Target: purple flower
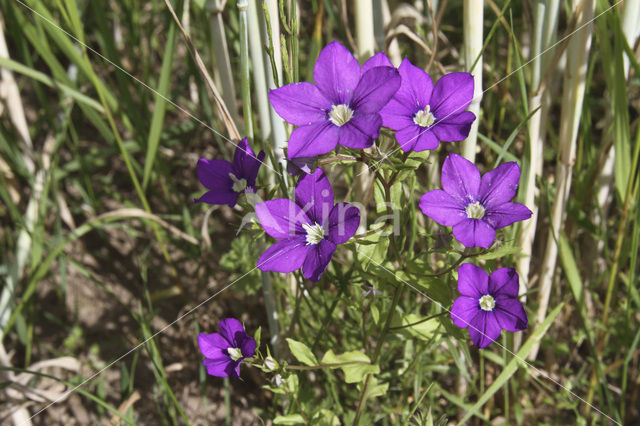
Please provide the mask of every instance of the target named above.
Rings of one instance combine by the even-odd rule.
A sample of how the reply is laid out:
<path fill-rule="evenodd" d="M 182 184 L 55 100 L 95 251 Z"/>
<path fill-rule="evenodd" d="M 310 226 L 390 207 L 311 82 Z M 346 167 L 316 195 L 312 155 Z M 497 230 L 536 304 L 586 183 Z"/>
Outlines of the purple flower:
<path fill-rule="evenodd" d="M 469 328 L 469 334 L 474 344 L 479 348 L 485 348 L 499 337 L 502 329 L 513 332 L 523 330 L 528 327 L 527 315 L 522 304 L 518 299 L 519 279 L 514 268 L 502 268 L 495 271 L 489 276 L 484 270 L 470 263 L 465 263 L 458 268 L 458 290 L 461 295 L 455 301 L 451 310 L 451 317 L 455 325 L 461 328 Z"/>
<path fill-rule="evenodd" d="M 348 203 L 339 203 L 334 205 L 334 196 L 330 183 L 321 169 L 317 168 L 315 172 L 302 177 L 295 189 L 295 202 L 288 199 L 279 199 L 266 201 L 255 206 L 257 216 L 266 233 L 278 240 L 260 258 L 257 265 L 260 270 L 288 273 L 301 268 L 304 276 L 313 281 L 318 281 L 320 277 L 327 267 L 337 246 L 346 242 L 356 233 L 360 220 L 359 209 Z"/>
<path fill-rule="evenodd" d="M 197 162 L 197 173 L 200 181 L 209 191 L 193 202 L 203 202 L 211 204 L 227 204 L 232 208 L 236 203 L 240 193 L 256 192 L 255 183 L 258 172 L 265 156 L 264 151 L 260 151 L 257 157 L 249 145 L 246 137 L 237 146 L 234 155 L 233 163 L 220 159 L 209 160 L 202 158 Z"/>
<path fill-rule="evenodd" d="M 374 139 L 378 137 L 382 121 L 379 111 L 389 101 L 400 85 L 400 76 L 386 56 L 380 53 L 369 59 L 361 68 L 354 56 L 340 43 L 332 42 L 321 51 L 314 68 L 314 77 L 315 85 L 307 82 L 289 84 L 270 91 L 269 96 L 272 105 L 278 114 L 288 122 L 299 127 L 293 131 L 289 140 L 287 153 L 289 158 L 317 156 L 332 151 L 338 144 L 351 148 L 365 148 L 371 146 Z"/>
<path fill-rule="evenodd" d="M 508 202 L 516 195 L 520 174 L 520 167 L 514 162 L 505 163 L 481 177 L 477 167 L 465 158 L 451 153 L 444 161 L 441 179 L 443 190 L 432 190 L 422 196 L 419 204 L 422 212 L 443 226 L 452 226 L 454 237 L 466 247 L 480 247 L 487 248 L 494 242 L 496 230 L 507 226 L 517 221 L 529 219 L 532 213 L 524 204 Z"/>
<path fill-rule="evenodd" d="M 254 355 L 256 348 L 256 342 L 253 337 L 248 336 L 243 326 L 237 319 L 231 318 L 227 318 L 220 321 L 219 328 L 220 333 L 214 333 L 210 334 L 200 333 L 198 339 L 200 350 L 204 357 L 203 364 L 207 369 L 208 374 L 219 377 L 226 377 L 239 378 L 240 370 L 240 366 L 243 360 Z"/>
<path fill-rule="evenodd" d="M 474 81 L 471 74 L 464 72 L 457 72 L 444 75 L 434 86 L 430 77 L 425 71 L 411 64 L 407 58 L 402 63 L 398 69 L 402 79 L 400 88 L 389 103 L 382 109 L 381 113 L 384 126 L 397 131 L 395 137 L 404 152 L 415 151 L 433 150 L 437 148 L 440 141 L 460 141 L 466 139 L 475 116 L 472 112 L 464 110 L 471 104 L 474 91 Z"/>

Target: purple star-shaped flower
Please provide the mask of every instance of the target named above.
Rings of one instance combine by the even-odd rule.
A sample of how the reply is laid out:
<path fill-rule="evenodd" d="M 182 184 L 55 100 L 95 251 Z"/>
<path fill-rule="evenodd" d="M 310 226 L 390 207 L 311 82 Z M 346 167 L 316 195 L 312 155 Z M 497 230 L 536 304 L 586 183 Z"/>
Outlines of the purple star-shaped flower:
<path fill-rule="evenodd" d="M 433 150 L 437 148 L 440 141 L 460 141 L 467 138 L 472 123 L 476 117 L 472 112 L 466 110 L 472 101 L 474 90 L 474 81 L 471 74 L 464 72 L 456 72 L 444 75 L 434 86 L 430 77 L 425 71 L 411 64 L 407 58 L 402 63 L 398 69 L 402 79 L 400 88 L 389 103 L 381 111 L 383 125 L 397 131 L 395 137 L 404 152 L 415 151 Z"/>
<path fill-rule="evenodd" d="M 480 247 L 487 248 L 494 242 L 496 230 L 507 226 L 517 221 L 529 219 L 532 213 L 524 204 L 508 202 L 516 195 L 520 174 L 520 167 L 514 162 L 505 163 L 481 176 L 478 168 L 465 158 L 451 153 L 445 160 L 442 169 L 441 182 L 444 190 L 432 190 L 422 196 L 419 203 L 422 212 L 443 226 L 452 226 L 454 237 L 466 247 Z"/>
<path fill-rule="evenodd" d="M 240 370 L 240 366 L 243 360 L 254 355 L 256 348 L 256 340 L 252 337 L 248 336 L 243 326 L 237 319 L 231 318 L 227 318 L 220 321 L 219 328 L 220 333 L 214 333 L 210 334 L 200 333 L 198 337 L 199 347 L 201 352 L 204 356 L 203 364 L 206 368 L 208 373 L 213 376 L 239 378 Z"/>
<path fill-rule="evenodd" d="M 489 276 L 484 270 L 470 263 L 465 263 L 458 268 L 458 290 L 461 295 L 455 301 L 451 310 L 451 317 L 455 325 L 461 328 L 469 328 L 469 334 L 474 344 L 479 348 L 485 348 L 499 337 L 502 329 L 513 332 L 523 330 L 528 327 L 528 318 L 522 303 L 518 300 L 519 278 L 514 268 L 502 268 L 495 271 Z"/>
<path fill-rule="evenodd" d="M 354 235 L 359 225 L 360 217 L 358 208 L 348 203 L 338 203 L 334 205 L 334 195 L 329 181 L 321 169 L 317 168 L 315 172 L 302 177 L 295 189 L 295 202 L 288 199 L 269 200 L 256 205 L 255 209 L 259 220 L 266 233 L 279 240 L 264 252 L 258 261 L 258 268 L 264 271 L 273 271 L 288 273 L 301 268 L 304 276 L 313 281 L 318 281 L 320 277 L 327 267 L 337 246 L 346 242 Z"/>
<path fill-rule="evenodd" d="M 204 202 L 210 204 L 227 204 L 232 208 L 236 203 L 240 193 L 256 192 L 255 183 L 259 169 L 265 157 L 264 151 L 260 151 L 257 157 L 249 145 L 247 138 L 243 138 L 237 146 L 234 155 L 233 163 L 220 159 L 208 160 L 203 158 L 199 160 L 196 167 L 199 180 L 209 191 L 193 202 Z"/>
<path fill-rule="evenodd" d="M 337 42 L 332 42 L 321 51 L 314 68 L 314 77 L 315 85 L 307 82 L 289 84 L 270 91 L 269 98 L 272 105 L 278 114 L 288 122 L 299 127 L 294 130 L 289 140 L 287 152 L 288 158 L 309 157 L 324 154 L 334 149 L 337 144 L 356 149 L 369 147 L 378 136 L 382 121 L 379 111 L 389 101 L 400 85 L 400 76 L 386 56 L 380 53 L 369 59 L 361 68 L 356 59 L 344 46 Z"/>

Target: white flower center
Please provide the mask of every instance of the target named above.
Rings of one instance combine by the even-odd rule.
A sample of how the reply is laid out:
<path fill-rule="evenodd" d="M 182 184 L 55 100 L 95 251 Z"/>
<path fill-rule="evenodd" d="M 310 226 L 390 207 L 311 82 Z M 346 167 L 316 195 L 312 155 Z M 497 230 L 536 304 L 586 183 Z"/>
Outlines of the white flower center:
<path fill-rule="evenodd" d="M 485 208 L 479 203 L 481 202 L 474 202 L 476 203 L 468 204 L 465 209 L 466 214 L 469 219 L 481 219 L 484 217 L 485 213 Z"/>
<path fill-rule="evenodd" d="M 428 127 L 432 125 L 435 121 L 435 117 L 430 111 L 430 105 L 427 105 L 424 110 L 421 110 L 416 113 L 413 118 L 414 123 L 422 127 Z"/>
<path fill-rule="evenodd" d="M 229 173 L 229 176 L 233 182 L 233 186 L 232 187 L 233 191 L 239 193 L 243 191 L 247 188 L 247 183 L 246 179 L 242 178 L 243 179 L 238 179 L 233 173 Z"/>
<path fill-rule="evenodd" d="M 344 104 L 338 105 L 332 105 L 332 110 L 329 114 L 329 118 L 331 122 L 335 125 L 340 127 L 350 121 L 352 117 L 354 112 L 348 105 Z"/>
<path fill-rule="evenodd" d="M 495 300 L 491 295 L 487 294 L 486 294 L 479 299 L 479 304 L 481 309 L 485 311 L 491 311 L 494 309 L 495 305 Z"/>
<path fill-rule="evenodd" d="M 322 226 L 314 222 L 314 225 L 306 224 L 302 224 L 302 226 L 305 230 L 307 234 L 306 235 L 306 245 L 314 245 L 319 243 L 323 239 L 325 234 L 324 230 Z"/>
<path fill-rule="evenodd" d="M 240 348 L 228 348 L 227 351 L 230 358 L 234 361 L 236 361 L 243 357 L 242 353 Z"/>

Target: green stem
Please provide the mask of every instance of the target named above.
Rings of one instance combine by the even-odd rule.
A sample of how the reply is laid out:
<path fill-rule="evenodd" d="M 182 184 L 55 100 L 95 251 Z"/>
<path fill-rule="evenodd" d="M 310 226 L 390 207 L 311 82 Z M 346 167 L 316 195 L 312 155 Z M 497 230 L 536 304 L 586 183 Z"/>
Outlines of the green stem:
<path fill-rule="evenodd" d="M 391 305 L 380 337 L 372 360 L 372 364 L 376 364 L 380 355 L 383 344 L 386 336 L 390 330 L 390 326 L 393 315 L 401 297 L 404 287 L 403 285 L 398 285 L 395 290 L 393 300 Z M 358 426 L 362 412 L 365 402 L 368 388 L 372 375 L 368 374 L 365 380 L 355 417 L 353 422 L 353 426 Z"/>

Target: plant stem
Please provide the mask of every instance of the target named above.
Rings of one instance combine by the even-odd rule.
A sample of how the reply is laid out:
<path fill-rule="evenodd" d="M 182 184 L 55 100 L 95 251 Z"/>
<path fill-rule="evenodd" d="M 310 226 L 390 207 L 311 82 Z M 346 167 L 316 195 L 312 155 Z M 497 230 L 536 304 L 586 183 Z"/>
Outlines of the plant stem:
<path fill-rule="evenodd" d="M 468 110 L 472 112 L 476 117 L 471 126 L 470 133 L 463 145 L 463 156 L 473 163 L 475 159 L 479 119 L 480 104 L 482 97 L 482 71 L 483 61 L 481 56 L 483 45 L 483 17 L 484 1 L 480 0 L 464 0 L 463 13 L 464 41 L 465 64 L 468 71 L 472 72 L 474 80 L 474 96 Z M 471 68 L 475 62 L 475 68 Z"/>
<path fill-rule="evenodd" d="M 380 355 L 386 336 L 390 330 L 390 326 L 396 307 L 398 304 L 404 289 L 404 285 L 399 284 L 395 290 L 393 299 L 385 322 L 372 360 L 372 364 L 376 364 Z M 353 426 L 358 426 L 366 398 L 368 388 L 372 375 L 368 374 L 365 380 L 355 416 L 353 422 Z"/>

